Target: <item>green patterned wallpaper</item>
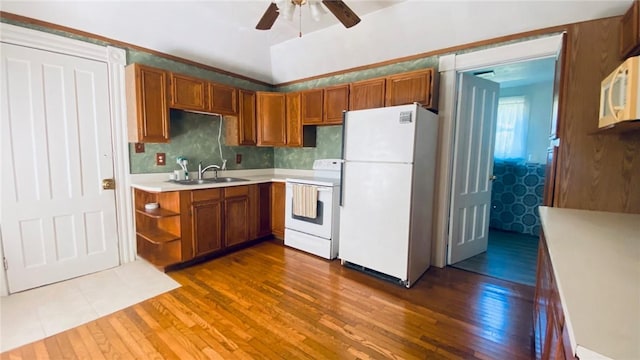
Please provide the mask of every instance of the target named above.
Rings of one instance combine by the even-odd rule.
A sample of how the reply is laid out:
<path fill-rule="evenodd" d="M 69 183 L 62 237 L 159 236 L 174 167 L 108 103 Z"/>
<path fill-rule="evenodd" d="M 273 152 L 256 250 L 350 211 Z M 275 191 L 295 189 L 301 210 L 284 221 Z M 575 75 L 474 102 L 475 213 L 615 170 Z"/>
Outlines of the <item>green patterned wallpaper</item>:
<path fill-rule="evenodd" d="M 427 68 L 438 68 L 439 60 L 438 55 L 429 57 L 411 60 L 378 67 L 369 69 L 362 70 L 321 78 L 299 83 L 278 87 L 277 91 L 285 92 L 296 91 L 341 84 L 374 78 L 415 70 Z"/>
<path fill-rule="evenodd" d="M 297 169 L 312 169 L 312 164 L 315 159 L 330 158 L 341 158 L 342 138 L 342 126 L 319 126 L 317 129 L 317 147 L 313 148 L 274 148 L 274 163 L 276 168 Z"/>
<path fill-rule="evenodd" d="M 203 166 L 213 164 L 222 165 L 218 145 L 218 133 L 220 122 L 220 116 L 206 115 L 175 110 L 171 110 L 171 142 L 166 144 L 145 144 L 145 153 L 135 153 L 133 144 L 130 144 L 130 156 L 132 173 L 155 173 L 170 172 L 181 168 L 176 163 L 176 157 L 181 156 L 186 157 L 189 161 L 188 167 L 190 171 L 197 171 L 198 162 L 202 160 Z M 251 169 L 274 168 L 274 153 L 272 148 L 268 147 L 242 146 L 224 146 L 224 140 L 224 123 L 221 130 L 222 152 L 224 157 L 227 161 L 227 169 Z M 155 166 L 155 157 L 157 152 L 166 153 L 166 166 Z M 242 164 L 235 164 L 236 154 L 242 154 Z"/>
<path fill-rule="evenodd" d="M 167 144 L 146 144 L 146 153 L 136 154 L 131 143 L 130 148 L 131 173 L 168 172 L 176 168 L 175 156 L 184 156 L 190 159 L 190 170 L 197 169 L 197 162 L 201 160 L 205 163 L 221 163 L 217 149 L 218 117 L 171 110 L 171 142 Z M 251 90 L 284 92 L 297 91 L 351 82 L 431 67 L 438 68 L 439 55 L 400 62 L 393 64 L 331 76 L 299 83 L 273 88 L 223 74 L 207 70 L 133 49 L 125 49 L 127 53 L 127 63 L 139 62 L 144 64 Z M 284 168 L 295 169 L 310 169 L 314 160 L 320 158 L 336 158 L 341 156 L 341 126 L 322 126 L 317 128 L 317 148 L 289 148 L 229 147 L 223 146 L 223 154 L 228 160 L 228 169 Z M 102 41 L 44 27 L 3 18 L 0 21 L 81 40 L 100 45 L 109 45 Z M 554 34 L 546 34 L 481 47 L 465 49 L 456 53 L 463 53 Z M 167 157 L 167 165 L 162 167 L 155 166 L 155 152 L 165 152 Z M 238 152 L 243 155 L 243 163 L 235 165 L 235 156 Z"/>

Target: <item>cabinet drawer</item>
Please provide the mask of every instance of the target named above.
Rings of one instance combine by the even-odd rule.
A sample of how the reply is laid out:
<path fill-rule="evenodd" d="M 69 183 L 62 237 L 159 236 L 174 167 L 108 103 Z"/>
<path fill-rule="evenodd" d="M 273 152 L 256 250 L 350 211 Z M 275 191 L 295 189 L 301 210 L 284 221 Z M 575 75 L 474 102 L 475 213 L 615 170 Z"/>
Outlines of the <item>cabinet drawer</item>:
<path fill-rule="evenodd" d="M 248 196 L 249 194 L 249 186 L 234 186 L 232 187 L 228 187 L 224 188 L 224 194 L 225 198 L 243 196 Z"/>
<path fill-rule="evenodd" d="M 217 200 L 221 199 L 221 195 L 222 195 L 221 189 L 206 189 L 202 190 L 194 190 L 191 195 L 192 197 L 192 202 L 204 201 L 213 200 Z"/>

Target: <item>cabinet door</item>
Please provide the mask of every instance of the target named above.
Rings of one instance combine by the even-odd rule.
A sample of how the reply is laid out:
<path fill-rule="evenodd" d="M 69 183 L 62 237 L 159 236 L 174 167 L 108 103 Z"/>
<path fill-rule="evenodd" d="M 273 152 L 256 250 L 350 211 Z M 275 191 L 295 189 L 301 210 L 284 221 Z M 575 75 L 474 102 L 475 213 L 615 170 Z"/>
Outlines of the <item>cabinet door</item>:
<path fill-rule="evenodd" d="M 240 89 L 239 92 L 239 145 L 257 145 L 257 136 L 256 132 L 257 128 L 256 119 L 256 96 L 255 92 Z"/>
<path fill-rule="evenodd" d="M 621 59 L 624 59 L 630 56 L 637 54 L 638 45 L 640 45 L 640 5 L 638 1 L 634 0 L 631 6 L 623 16 L 620 25 L 620 35 L 619 54 Z"/>
<path fill-rule="evenodd" d="M 272 232 L 275 237 L 279 239 L 284 239 L 285 217 L 285 183 L 281 182 L 273 182 L 271 188 L 271 224 Z"/>
<path fill-rule="evenodd" d="M 169 76 L 166 71 L 137 64 L 132 64 L 126 67 L 126 86 L 128 117 L 128 132 L 129 142 L 169 143 L 169 104 L 168 100 L 169 92 L 168 88 Z"/>
<path fill-rule="evenodd" d="M 409 104 L 417 102 L 428 108 L 432 107 L 431 104 L 431 86 L 433 69 L 427 69 L 418 71 L 403 73 L 387 77 L 386 86 L 386 95 L 385 106 L 391 106 Z"/>
<path fill-rule="evenodd" d="M 251 218 L 250 219 L 250 231 L 249 236 L 251 240 L 265 237 L 271 235 L 271 183 L 261 183 L 259 184 L 249 185 L 249 202 Z"/>
<path fill-rule="evenodd" d="M 287 146 L 294 147 L 301 147 L 303 142 L 302 136 L 303 136 L 302 130 L 301 111 L 301 97 L 300 93 L 286 93 L 286 117 L 287 129 L 286 133 L 287 139 Z"/>
<path fill-rule="evenodd" d="M 238 111 L 237 100 L 237 89 L 233 87 L 215 83 L 208 83 L 209 103 L 208 111 L 213 113 L 225 115 L 237 115 Z"/>
<path fill-rule="evenodd" d="M 349 101 L 349 110 L 357 110 L 375 108 L 384 107 L 385 103 L 385 86 L 386 82 L 385 78 L 374 79 L 352 83 L 350 84 Z"/>
<path fill-rule="evenodd" d="M 239 197 L 225 198 L 225 209 L 224 213 L 225 223 L 225 229 L 224 233 L 225 241 L 225 247 L 237 245 L 246 242 L 250 240 L 249 233 L 250 218 L 249 203 L 249 196 L 241 196 Z"/>
<path fill-rule="evenodd" d="M 301 104 L 302 124 L 305 125 L 318 124 L 322 124 L 323 118 L 323 89 L 315 89 L 301 92 Z"/>
<path fill-rule="evenodd" d="M 202 111 L 208 111 L 206 98 L 207 90 L 207 84 L 204 80 L 190 77 L 173 73 L 171 73 L 171 107 L 176 109 Z"/>
<path fill-rule="evenodd" d="M 223 203 L 219 200 L 205 201 L 192 203 L 192 223 L 194 243 L 194 255 L 195 257 L 221 250 L 223 246 L 222 237 L 222 225 Z"/>
<path fill-rule="evenodd" d="M 258 229 L 257 236 L 258 238 L 268 236 L 272 233 L 271 224 L 271 183 L 262 183 L 258 185 L 259 210 L 258 215 Z"/>
<path fill-rule="evenodd" d="M 342 124 L 343 112 L 349 109 L 349 84 L 345 85 L 342 85 L 330 87 L 324 89 L 324 95 L 323 122 L 326 124 Z"/>
<path fill-rule="evenodd" d="M 286 145 L 286 132 L 285 109 L 285 93 L 256 92 L 257 100 L 258 134 L 258 145 L 267 146 L 282 146 Z"/>

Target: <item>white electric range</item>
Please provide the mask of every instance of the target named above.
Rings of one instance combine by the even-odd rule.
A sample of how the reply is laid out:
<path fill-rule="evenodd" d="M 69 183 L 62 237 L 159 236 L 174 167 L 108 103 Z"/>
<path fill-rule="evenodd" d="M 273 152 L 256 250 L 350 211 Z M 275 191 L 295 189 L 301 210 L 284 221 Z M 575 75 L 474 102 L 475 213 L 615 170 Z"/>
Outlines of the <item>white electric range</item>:
<path fill-rule="evenodd" d="M 286 178 L 286 184 L 285 227 L 284 244 L 297 249 L 328 259 L 335 259 L 338 253 L 340 179 L 342 160 L 338 159 L 320 159 L 313 162 L 314 177 Z M 314 186 L 317 190 L 317 213 L 315 218 L 310 218 L 293 215 L 293 184 L 300 184 Z"/>

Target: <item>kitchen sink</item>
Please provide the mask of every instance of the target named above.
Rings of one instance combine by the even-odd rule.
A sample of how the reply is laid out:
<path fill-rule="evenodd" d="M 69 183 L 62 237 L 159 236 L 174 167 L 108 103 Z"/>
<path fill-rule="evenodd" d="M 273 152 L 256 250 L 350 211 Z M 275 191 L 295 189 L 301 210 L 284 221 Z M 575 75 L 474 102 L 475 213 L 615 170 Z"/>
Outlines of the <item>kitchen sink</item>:
<path fill-rule="evenodd" d="M 224 183 L 244 181 L 248 181 L 248 179 L 229 177 L 220 177 L 216 178 L 199 179 L 177 180 L 169 180 L 169 182 L 184 185 L 196 185 L 200 184 L 219 183 Z"/>

